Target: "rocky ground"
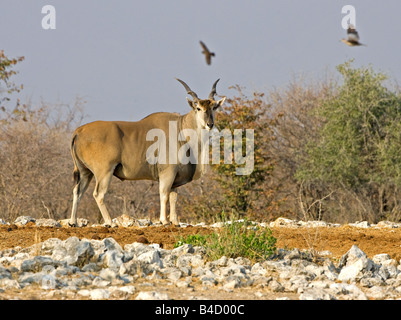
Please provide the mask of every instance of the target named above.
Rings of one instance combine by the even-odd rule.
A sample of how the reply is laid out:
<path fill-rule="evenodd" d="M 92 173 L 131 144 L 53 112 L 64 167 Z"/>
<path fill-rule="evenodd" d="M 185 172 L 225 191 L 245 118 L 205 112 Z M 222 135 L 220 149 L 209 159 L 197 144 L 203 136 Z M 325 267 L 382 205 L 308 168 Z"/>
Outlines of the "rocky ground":
<path fill-rule="evenodd" d="M 173 249 L 180 235 L 211 233 L 222 225 L 216 224 L 211 226 L 182 224 L 181 227 L 152 225 L 148 220 L 134 220 L 124 215 L 116 219 L 117 228 L 107 228 L 100 226 L 88 226 L 85 220 L 80 221 L 82 227 L 76 228 L 64 227 L 65 221 L 20 217 L 12 223 L 0 222 L 0 299 L 61 299 L 75 300 L 124 299 L 225 300 L 299 299 L 331 300 L 401 299 L 401 245 L 401 225 L 389 222 L 381 222 L 375 226 L 365 222 L 345 225 L 331 224 L 319 221 L 302 222 L 280 218 L 268 224 L 277 240 L 277 254 L 270 259 L 256 263 L 243 258 L 230 259 L 223 257 L 215 261 L 206 261 L 203 248 L 186 245 Z"/>

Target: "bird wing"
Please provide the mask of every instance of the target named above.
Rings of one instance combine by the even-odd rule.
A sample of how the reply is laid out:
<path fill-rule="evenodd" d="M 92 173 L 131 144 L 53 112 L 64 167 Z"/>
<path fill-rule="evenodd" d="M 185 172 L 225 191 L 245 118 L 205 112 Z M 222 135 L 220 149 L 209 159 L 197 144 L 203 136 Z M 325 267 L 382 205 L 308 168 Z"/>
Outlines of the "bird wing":
<path fill-rule="evenodd" d="M 206 54 L 206 61 L 209 66 L 211 63 L 211 55 L 210 54 Z"/>
<path fill-rule="evenodd" d="M 201 47 L 202 45 L 203 50 L 205 50 L 205 52 L 210 52 L 206 46 L 201 40 L 200 43 Z"/>

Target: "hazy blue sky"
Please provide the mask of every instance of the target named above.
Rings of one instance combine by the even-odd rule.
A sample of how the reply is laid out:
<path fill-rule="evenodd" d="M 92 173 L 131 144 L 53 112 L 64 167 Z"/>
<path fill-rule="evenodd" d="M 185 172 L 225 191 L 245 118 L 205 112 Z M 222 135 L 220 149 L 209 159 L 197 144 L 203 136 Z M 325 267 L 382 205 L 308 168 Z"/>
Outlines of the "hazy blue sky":
<path fill-rule="evenodd" d="M 234 84 L 265 91 L 285 85 L 295 76 L 302 74 L 311 77 L 323 76 L 327 71 L 335 72 L 335 66 L 353 57 L 356 66 L 372 64 L 375 70 L 387 72 L 395 80 L 401 81 L 401 0 L 373 0 L 345 1 L 335 0 L 212 0 L 150 0 L 146 1 L 64 0 L 0 0 L 0 47 L 10 57 L 25 56 L 25 61 L 18 65 L 19 75 L 14 78 L 15 82 L 24 84 L 24 90 L 19 94 L 22 100 L 71 103 L 77 95 L 86 99 L 87 120 L 138 120 L 151 112 L 162 111 L 186 113 L 189 109 L 184 88 L 174 78 L 181 78 L 202 98 L 208 95 L 215 80 L 221 78 L 217 90 L 218 94 L 230 96 L 234 93 L 227 88 Z M 338 41 L 347 35 L 341 24 L 344 15 L 341 11 L 344 5 L 353 5 L 356 10 L 356 25 L 362 42 L 369 46 L 351 48 Z M 53 5 L 56 10 L 56 30 L 42 29 L 43 5 Z M 198 40 L 203 40 L 216 55 L 211 66 L 206 66 Z"/>

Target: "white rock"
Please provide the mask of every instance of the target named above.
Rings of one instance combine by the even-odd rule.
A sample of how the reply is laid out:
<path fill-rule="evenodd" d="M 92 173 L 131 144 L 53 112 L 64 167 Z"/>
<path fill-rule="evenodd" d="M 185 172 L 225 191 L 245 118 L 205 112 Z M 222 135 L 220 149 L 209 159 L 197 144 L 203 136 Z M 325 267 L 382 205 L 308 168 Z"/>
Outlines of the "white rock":
<path fill-rule="evenodd" d="M 36 219 L 35 224 L 37 225 L 35 226 L 52 227 L 61 227 L 61 224 L 55 220 L 54 219 L 50 219 L 40 218 L 41 219 Z"/>
<path fill-rule="evenodd" d="M 190 281 L 184 280 L 179 280 L 175 282 L 175 286 L 179 288 L 186 288 L 190 287 Z"/>
<path fill-rule="evenodd" d="M 52 255 L 54 249 L 59 246 L 62 246 L 63 242 L 63 241 L 57 238 L 49 238 L 41 243 L 40 252 L 44 255 Z"/>
<path fill-rule="evenodd" d="M 44 274 L 41 280 L 40 286 L 41 284 L 41 289 L 46 290 L 51 290 L 55 289 L 57 284 L 57 280 L 55 276 L 51 274 Z"/>
<path fill-rule="evenodd" d="M 232 279 L 226 283 L 224 284 L 223 288 L 225 289 L 229 289 L 231 290 L 239 287 L 241 282 L 240 281 L 238 278 L 234 278 Z"/>
<path fill-rule="evenodd" d="M 381 221 L 379 222 L 378 222 L 376 226 L 380 228 L 399 228 L 401 225 L 400 223 L 397 223 L 389 221 Z"/>
<path fill-rule="evenodd" d="M 170 299 L 167 293 L 163 293 L 155 291 L 140 291 L 135 299 L 136 300 L 168 300 Z"/>
<path fill-rule="evenodd" d="M 292 292 L 299 292 L 297 293 L 303 292 L 303 291 L 307 286 L 308 288 L 309 282 L 307 276 L 303 275 L 296 275 L 292 277 L 287 281 L 284 281 L 283 284 L 286 290 Z"/>
<path fill-rule="evenodd" d="M 123 248 L 120 245 L 114 238 L 109 237 L 102 240 L 102 241 L 106 250 L 117 250 L 119 252 L 123 252 Z"/>
<path fill-rule="evenodd" d="M 136 260 L 144 263 L 151 264 L 155 264 L 162 268 L 163 266 L 162 262 L 160 258 L 160 254 L 157 250 L 153 250 L 151 251 L 145 252 L 138 256 Z"/>
<path fill-rule="evenodd" d="M 364 272 L 370 271 L 374 271 L 377 267 L 371 259 L 367 258 L 366 254 L 355 245 L 354 244 L 347 253 L 341 257 L 339 265 L 341 269 L 338 278 L 341 281 L 349 281 L 358 280 L 362 277 Z"/>
<path fill-rule="evenodd" d="M 15 219 L 14 224 L 18 226 L 23 226 L 30 222 L 35 222 L 36 220 L 35 218 L 28 216 L 20 216 Z"/>
<path fill-rule="evenodd" d="M 111 282 L 107 280 L 103 279 L 100 277 L 94 277 L 96 278 L 92 281 L 92 285 L 98 287 L 105 287 L 109 286 Z"/>
<path fill-rule="evenodd" d="M 286 227 L 295 228 L 299 227 L 299 224 L 295 221 L 286 218 L 280 217 L 274 221 L 269 224 L 269 225 L 271 228 L 276 227 Z"/>
<path fill-rule="evenodd" d="M 389 260 L 391 259 L 390 255 L 386 254 L 378 254 L 374 256 L 373 257 L 372 259 L 374 263 L 378 264 L 382 264 L 384 261 Z"/>
<path fill-rule="evenodd" d="M 92 300 L 102 300 L 109 299 L 110 295 L 110 294 L 109 290 L 103 289 L 94 289 L 90 291 L 90 296 Z"/>
<path fill-rule="evenodd" d="M 85 297 L 89 297 L 91 294 L 91 290 L 86 289 L 82 289 L 78 291 L 77 294 Z"/>
<path fill-rule="evenodd" d="M 226 256 L 222 256 L 222 257 L 212 262 L 213 265 L 216 266 L 222 267 L 227 266 L 228 262 L 228 258 Z"/>
<path fill-rule="evenodd" d="M 163 272 L 164 276 L 169 280 L 174 282 L 178 281 L 181 277 L 183 273 L 179 269 L 175 268 L 166 268 Z"/>
<path fill-rule="evenodd" d="M 264 276 L 267 273 L 266 269 L 264 269 L 260 263 L 256 263 L 256 264 L 252 266 L 251 271 L 251 273 Z"/>
<path fill-rule="evenodd" d="M 129 285 L 126 286 L 120 287 L 119 286 L 118 290 L 129 293 L 130 294 L 134 294 L 136 290 L 135 286 Z"/>
<path fill-rule="evenodd" d="M 345 265 L 349 265 L 352 264 L 361 258 L 367 258 L 366 254 L 356 245 L 353 245 L 348 252 L 343 255 L 340 260 L 339 266 L 340 268 Z"/>
<path fill-rule="evenodd" d="M 322 288 L 308 288 L 303 291 L 299 297 L 300 300 L 336 300 L 335 296 L 334 296 L 329 292 L 326 290 Z"/>
<path fill-rule="evenodd" d="M 178 267 L 200 267 L 204 265 L 204 260 L 200 255 L 188 254 L 185 254 L 181 255 L 177 258 L 176 265 Z"/>
<path fill-rule="evenodd" d="M 360 221 L 362 222 L 357 221 L 354 223 L 349 223 L 348 225 L 353 227 L 362 228 L 369 228 L 370 226 L 369 222 L 367 221 Z"/>
<path fill-rule="evenodd" d="M 194 249 L 191 244 L 185 244 L 183 245 L 173 249 L 171 253 L 177 256 L 184 255 L 182 254 L 194 253 Z"/>
<path fill-rule="evenodd" d="M 127 227 L 134 226 L 136 221 L 136 219 L 132 217 L 127 214 L 124 214 L 118 217 L 113 219 L 112 222 L 116 224 L 118 226 L 123 227 Z"/>
<path fill-rule="evenodd" d="M 47 256 L 35 256 L 34 258 L 25 260 L 21 265 L 21 271 L 24 272 L 36 272 L 41 271 L 44 266 L 50 266 L 55 267 L 61 264 Z"/>
<path fill-rule="evenodd" d="M 211 225 L 210 226 L 210 227 L 215 228 L 220 228 L 224 227 L 224 222 L 217 222 Z"/>
<path fill-rule="evenodd" d="M 154 249 L 158 251 L 162 250 L 161 249 L 160 244 L 154 243 L 150 244 L 149 243 L 149 247 Z"/>
<path fill-rule="evenodd" d="M 274 292 L 283 292 L 285 289 L 283 285 L 279 282 L 277 280 L 273 279 L 273 280 L 269 282 L 268 287 Z"/>
<path fill-rule="evenodd" d="M 323 221 L 309 221 L 305 222 L 303 221 L 299 221 L 299 224 L 304 227 L 309 227 L 313 228 L 320 227 L 327 227 L 328 225 L 329 224 Z"/>
<path fill-rule="evenodd" d="M 126 252 L 134 254 L 136 256 L 138 256 L 144 253 L 154 249 L 149 247 L 149 246 L 142 243 L 136 242 L 133 243 L 124 245 L 124 249 Z"/>
<path fill-rule="evenodd" d="M 118 270 L 121 266 L 123 263 L 124 254 L 123 253 L 118 251 L 119 250 L 108 250 L 99 256 L 99 261 L 104 264 L 103 265 L 104 267 L 113 269 Z"/>
<path fill-rule="evenodd" d="M 361 279 L 359 283 L 360 285 L 360 286 L 369 288 L 374 286 L 378 286 L 385 285 L 385 283 L 382 277 L 378 276 L 374 276 L 376 277 L 365 277 Z"/>
<path fill-rule="evenodd" d="M 330 289 L 335 292 L 339 294 L 342 294 L 344 298 L 354 300 L 365 300 L 369 299 L 367 297 L 361 289 L 354 284 L 338 283 L 333 283 L 330 285 Z"/>
<path fill-rule="evenodd" d="M 342 281 L 346 281 L 355 280 L 366 267 L 367 266 L 365 262 L 367 260 L 360 259 L 350 265 L 348 265 L 341 269 L 340 273 L 338 277 L 338 280 Z"/>
<path fill-rule="evenodd" d="M 230 263 L 226 266 L 228 267 L 222 267 L 219 269 L 220 273 L 222 276 L 226 276 L 238 274 L 246 274 L 245 268 L 241 265 L 234 263 Z"/>
<path fill-rule="evenodd" d="M 107 268 L 100 270 L 99 276 L 103 279 L 107 281 L 112 282 L 117 279 L 118 275 L 118 273 L 112 269 L 108 268 Z"/>
<path fill-rule="evenodd" d="M 330 282 L 326 281 L 321 281 L 317 280 L 319 281 L 314 281 L 310 282 L 309 287 L 314 288 L 325 289 L 329 288 L 329 286 Z"/>
<path fill-rule="evenodd" d="M 8 278 L 0 278 L 0 287 L 3 289 L 20 289 L 21 287 L 18 281 Z"/>
<path fill-rule="evenodd" d="M 152 225 L 152 221 L 149 219 L 137 219 L 136 221 L 136 225 L 142 227 L 150 226 Z"/>
<path fill-rule="evenodd" d="M 89 220 L 82 218 L 77 218 L 77 227 L 85 227 L 89 224 Z M 70 219 L 63 219 L 58 221 L 61 225 L 63 227 L 69 227 Z"/>
<path fill-rule="evenodd" d="M 369 288 L 366 293 L 366 296 L 370 298 L 377 299 L 384 299 L 386 296 L 385 289 L 382 287 L 374 286 L 370 288 Z"/>

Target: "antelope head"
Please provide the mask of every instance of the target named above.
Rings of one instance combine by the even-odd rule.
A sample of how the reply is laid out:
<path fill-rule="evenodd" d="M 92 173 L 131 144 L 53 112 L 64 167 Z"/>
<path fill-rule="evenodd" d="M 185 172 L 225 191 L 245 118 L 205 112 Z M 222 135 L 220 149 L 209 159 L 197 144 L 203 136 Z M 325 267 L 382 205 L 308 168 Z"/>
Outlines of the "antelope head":
<path fill-rule="evenodd" d="M 199 99 L 195 92 L 191 90 L 187 84 L 183 81 L 176 78 L 185 88 L 187 92 L 194 100 L 187 99 L 188 103 L 195 113 L 197 122 L 199 127 L 202 129 L 212 130 L 214 126 L 215 112 L 225 101 L 226 97 L 216 101 L 214 97 L 216 94 L 216 85 L 220 79 L 216 80 L 209 95 L 208 99 Z"/>

